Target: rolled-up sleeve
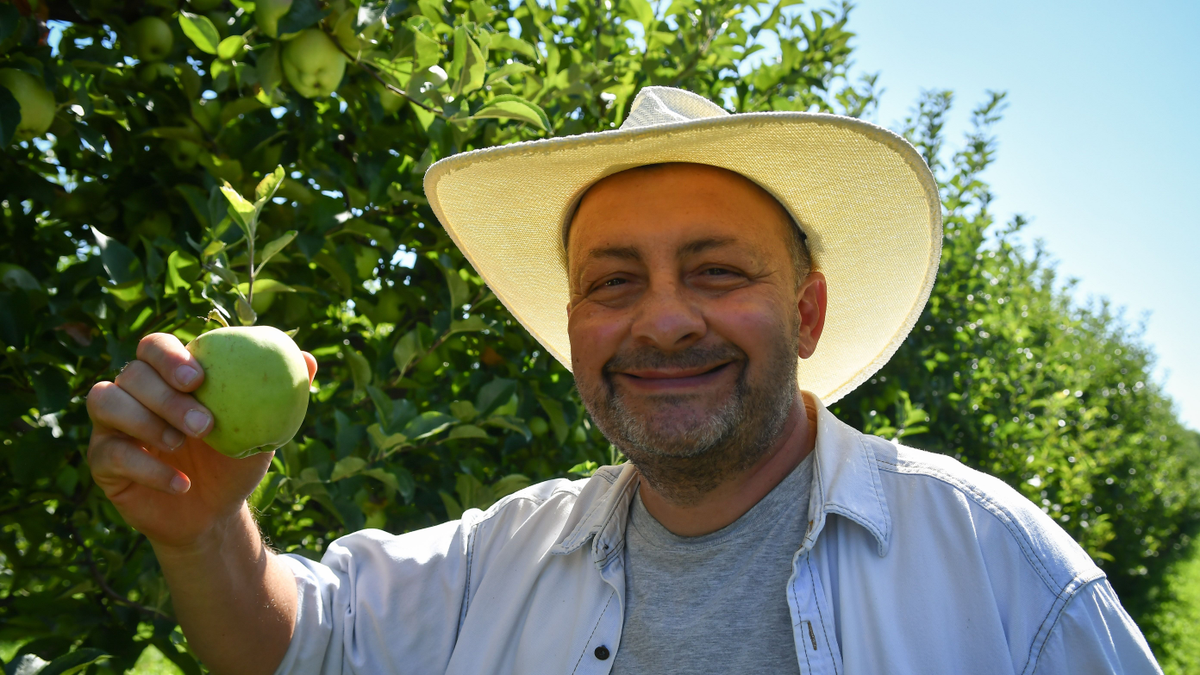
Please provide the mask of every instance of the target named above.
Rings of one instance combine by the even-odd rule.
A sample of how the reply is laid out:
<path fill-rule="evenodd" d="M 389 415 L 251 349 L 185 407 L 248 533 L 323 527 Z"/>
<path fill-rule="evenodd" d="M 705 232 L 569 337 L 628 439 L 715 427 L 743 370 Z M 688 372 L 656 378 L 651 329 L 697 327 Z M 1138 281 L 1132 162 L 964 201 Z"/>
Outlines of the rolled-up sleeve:
<path fill-rule="evenodd" d="M 377 530 L 362 530 L 332 542 L 320 563 L 290 553 L 278 557 L 295 575 L 298 595 L 298 609 L 292 640 L 276 675 L 374 675 L 380 673 L 423 673 L 444 672 L 456 641 L 468 572 L 468 521 L 456 521 L 402 535 L 393 535 Z"/>
<path fill-rule="evenodd" d="M 1035 675 L 1079 674 L 1098 675 L 1105 674 L 1146 675 L 1162 673 L 1141 631 L 1121 605 L 1115 593 L 1106 579 L 1100 578 L 1081 588 L 1066 605 L 1042 648 L 1033 671 Z"/>

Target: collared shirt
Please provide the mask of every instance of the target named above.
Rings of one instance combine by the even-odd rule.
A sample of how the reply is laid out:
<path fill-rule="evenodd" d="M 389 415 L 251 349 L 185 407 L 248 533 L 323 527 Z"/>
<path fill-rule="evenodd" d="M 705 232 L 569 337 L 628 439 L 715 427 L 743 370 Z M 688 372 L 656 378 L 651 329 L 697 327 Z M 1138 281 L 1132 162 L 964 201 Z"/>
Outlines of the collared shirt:
<path fill-rule="evenodd" d="M 819 406 L 809 527 L 784 588 L 763 591 L 785 593 L 792 620 L 796 658 L 804 674 L 927 673 L 1161 673 L 1140 631 L 1120 605 L 1103 573 L 1074 541 L 1042 511 L 1006 484 L 943 456 L 918 451 L 857 432 Z M 331 543 L 320 564 L 292 555 L 280 557 L 295 574 L 300 601 L 293 638 L 277 673 L 333 675 L 400 673 L 607 674 L 621 642 L 624 605 L 624 536 L 638 472 L 630 465 L 601 468 L 590 480 L 550 480 L 508 496 L 484 512 L 469 509 L 461 520 L 397 536 L 374 530 L 356 532 Z"/>

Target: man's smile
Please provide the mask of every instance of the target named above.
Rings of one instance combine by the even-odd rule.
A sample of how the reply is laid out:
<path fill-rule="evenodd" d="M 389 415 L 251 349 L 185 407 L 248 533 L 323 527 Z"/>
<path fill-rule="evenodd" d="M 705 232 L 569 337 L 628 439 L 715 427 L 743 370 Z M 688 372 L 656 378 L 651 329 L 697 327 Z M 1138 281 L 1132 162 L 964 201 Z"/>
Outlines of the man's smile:
<path fill-rule="evenodd" d="M 712 385 L 722 379 L 724 375 L 735 373 L 736 368 L 731 367 L 734 361 L 726 361 L 719 364 L 688 368 L 658 368 L 630 369 L 611 373 L 613 379 L 625 386 L 638 391 L 658 393 L 662 392 L 701 389 Z"/>

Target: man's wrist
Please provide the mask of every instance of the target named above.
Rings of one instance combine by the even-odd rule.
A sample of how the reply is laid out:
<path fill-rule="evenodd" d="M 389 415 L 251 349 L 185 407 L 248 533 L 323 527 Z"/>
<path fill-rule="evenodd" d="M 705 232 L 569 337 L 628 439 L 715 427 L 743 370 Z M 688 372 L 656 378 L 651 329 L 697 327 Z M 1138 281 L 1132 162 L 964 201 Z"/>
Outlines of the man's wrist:
<path fill-rule="evenodd" d="M 227 517 L 214 521 L 213 525 L 193 541 L 186 544 L 168 544 L 151 540 L 150 543 L 160 563 L 164 566 L 173 563 L 187 563 L 195 561 L 211 561 L 232 547 L 247 546 L 259 549 L 263 548 L 262 538 L 247 505 L 244 501 L 239 509 Z"/>

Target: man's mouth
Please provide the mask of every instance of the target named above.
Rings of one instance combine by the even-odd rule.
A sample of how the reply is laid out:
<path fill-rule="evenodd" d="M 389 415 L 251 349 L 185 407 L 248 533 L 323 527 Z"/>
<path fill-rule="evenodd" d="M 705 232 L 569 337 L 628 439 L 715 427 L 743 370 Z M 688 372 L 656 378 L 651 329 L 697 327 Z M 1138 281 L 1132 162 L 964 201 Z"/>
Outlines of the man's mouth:
<path fill-rule="evenodd" d="M 613 378 L 625 385 L 637 390 L 658 392 L 662 391 L 701 388 L 712 384 L 717 381 L 725 374 L 732 371 L 733 362 L 727 361 L 714 365 L 708 365 L 700 367 L 684 368 L 631 369 L 612 373 Z"/>

